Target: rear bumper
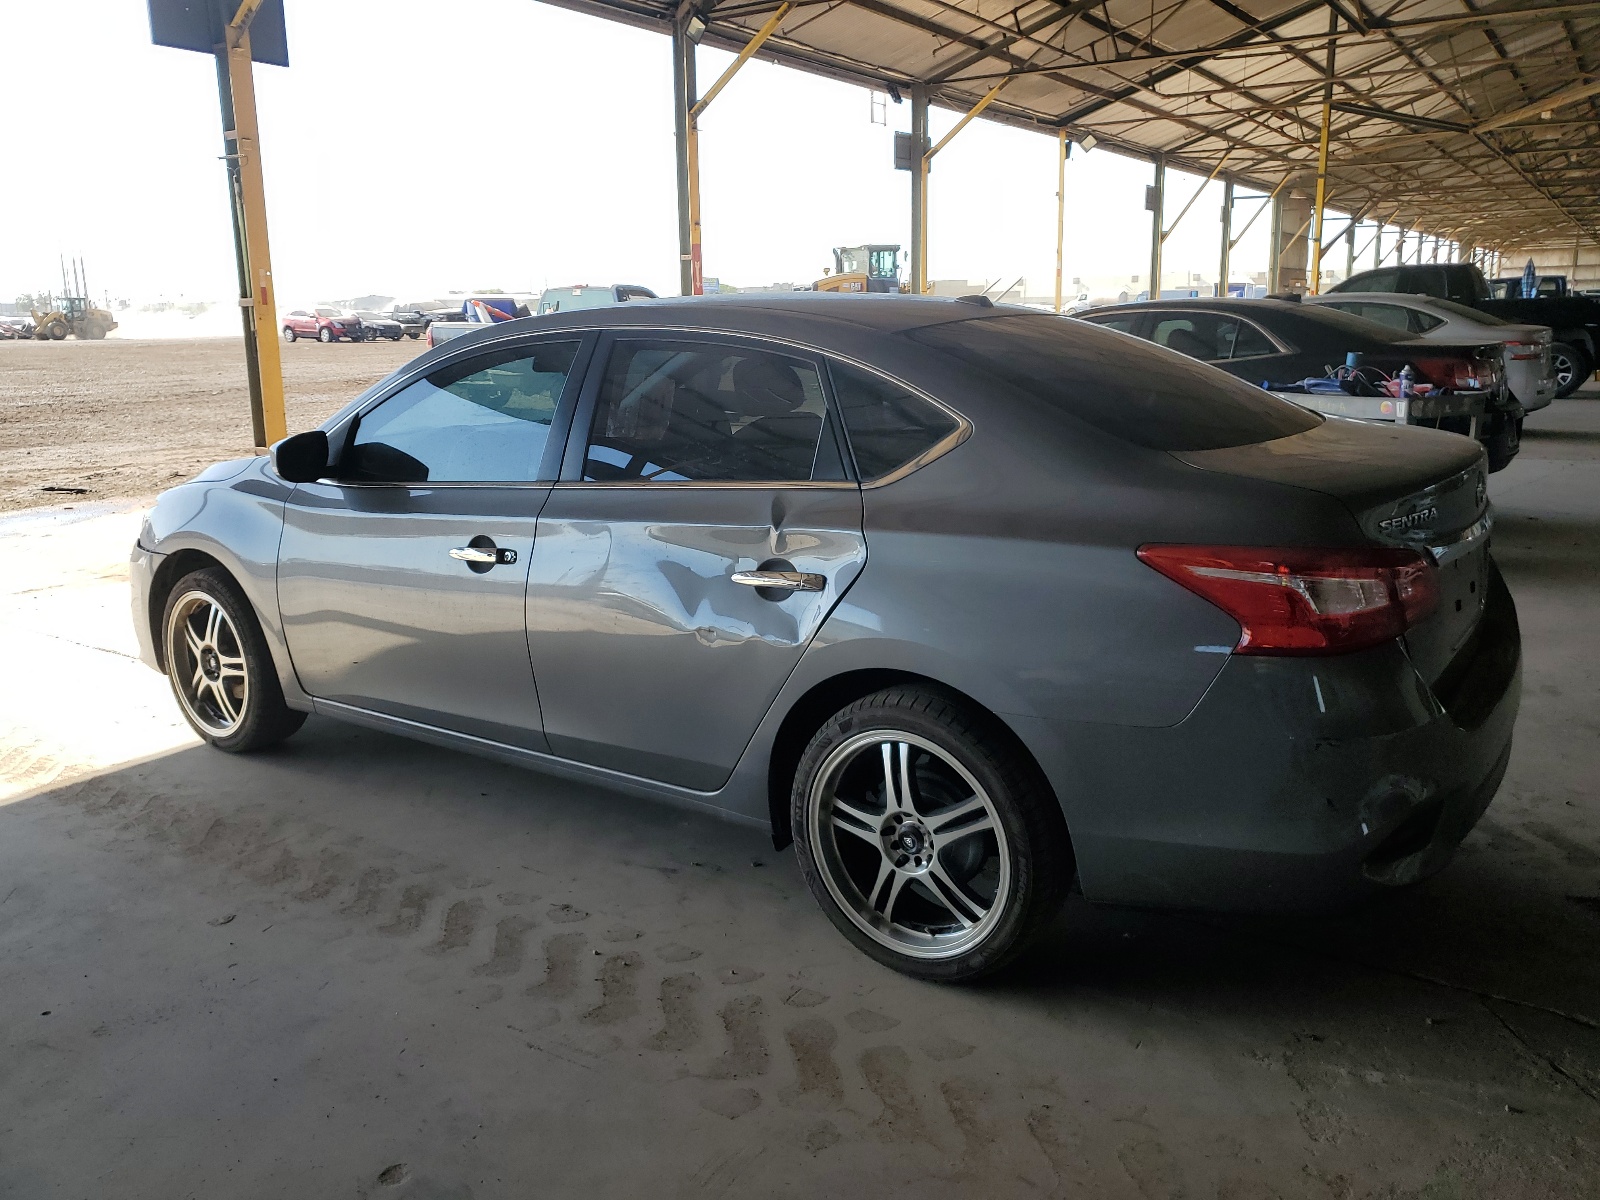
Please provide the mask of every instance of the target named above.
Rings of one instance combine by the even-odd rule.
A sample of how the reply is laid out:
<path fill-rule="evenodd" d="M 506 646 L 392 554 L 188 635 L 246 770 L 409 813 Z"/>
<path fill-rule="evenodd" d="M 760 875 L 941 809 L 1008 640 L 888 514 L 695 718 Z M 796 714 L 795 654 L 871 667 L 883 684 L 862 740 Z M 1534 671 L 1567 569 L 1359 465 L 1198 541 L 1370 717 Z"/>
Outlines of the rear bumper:
<path fill-rule="evenodd" d="M 1325 911 L 1427 877 L 1443 867 L 1489 805 L 1506 770 L 1520 697 L 1520 638 L 1512 599 L 1497 574 L 1479 631 L 1432 690 L 1421 680 L 1398 643 L 1339 658 L 1231 658 L 1199 706 L 1179 725 L 1164 729 L 1101 728 L 1074 739 L 1075 778 L 1057 781 L 1077 851 L 1081 883 L 1087 899 L 1119 903 L 1235 911 Z"/>

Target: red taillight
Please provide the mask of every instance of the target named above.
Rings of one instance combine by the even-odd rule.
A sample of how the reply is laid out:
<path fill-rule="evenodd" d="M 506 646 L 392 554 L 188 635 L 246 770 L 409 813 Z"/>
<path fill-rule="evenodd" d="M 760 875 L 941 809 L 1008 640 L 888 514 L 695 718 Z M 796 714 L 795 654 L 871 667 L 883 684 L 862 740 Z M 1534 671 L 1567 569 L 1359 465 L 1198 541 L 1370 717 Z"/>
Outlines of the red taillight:
<path fill-rule="evenodd" d="M 1439 388 L 1452 388 L 1458 390 L 1477 390 L 1490 386 L 1488 381 L 1480 377 L 1481 366 L 1477 361 L 1458 358 L 1419 358 L 1416 362 L 1416 367 L 1423 379 Z"/>
<path fill-rule="evenodd" d="M 1422 553 L 1400 549 L 1314 549 L 1195 545 L 1146 545 L 1136 552 L 1143 562 L 1222 609 L 1239 622 L 1242 631 L 1234 653 L 1266 655 L 1323 655 L 1349 652 L 1392 640 L 1430 614 L 1439 602 L 1437 570 Z"/>

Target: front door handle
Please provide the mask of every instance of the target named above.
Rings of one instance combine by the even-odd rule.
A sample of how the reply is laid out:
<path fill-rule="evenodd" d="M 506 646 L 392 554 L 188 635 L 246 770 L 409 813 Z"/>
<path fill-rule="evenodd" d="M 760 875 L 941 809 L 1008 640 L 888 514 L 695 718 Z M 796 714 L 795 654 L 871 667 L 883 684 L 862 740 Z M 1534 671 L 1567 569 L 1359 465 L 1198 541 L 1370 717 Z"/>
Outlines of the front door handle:
<path fill-rule="evenodd" d="M 733 583 L 760 588 L 769 588 L 790 591 L 819 592 L 826 587 L 826 578 L 820 574 L 791 571 L 756 570 L 735 572 L 731 577 Z"/>

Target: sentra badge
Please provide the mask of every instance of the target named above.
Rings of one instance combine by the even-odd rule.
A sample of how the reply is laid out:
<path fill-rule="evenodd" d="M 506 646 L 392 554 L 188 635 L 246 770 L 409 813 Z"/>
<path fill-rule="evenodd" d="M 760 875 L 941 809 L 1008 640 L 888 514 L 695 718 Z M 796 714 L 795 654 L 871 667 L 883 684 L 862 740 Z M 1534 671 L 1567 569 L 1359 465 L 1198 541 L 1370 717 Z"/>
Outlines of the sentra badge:
<path fill-rule="evenodd" d="M 1438 508 L 1430 506 L 1402 516 L 1393 517 L 1379 522 L 1380 529 L 1386 532 L 1392 532 L 1410 529 L 1427 521 L 1438 518 Z"/>

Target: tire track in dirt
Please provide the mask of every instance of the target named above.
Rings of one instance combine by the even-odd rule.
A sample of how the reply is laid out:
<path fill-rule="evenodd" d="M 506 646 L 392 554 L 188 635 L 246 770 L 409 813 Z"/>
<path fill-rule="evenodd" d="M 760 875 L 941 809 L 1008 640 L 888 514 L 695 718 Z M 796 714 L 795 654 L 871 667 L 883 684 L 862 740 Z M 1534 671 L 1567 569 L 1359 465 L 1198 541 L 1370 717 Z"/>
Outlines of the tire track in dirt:
<path fill-rule="evenodd" d="M 470 889 L 443 864 L 416 862 L 403 853 L 323 825 L 312 831 L 285 822 L 217 811 L 203 799 L 143 793 L 128 785 L 89 780 L 59 790 L 57 797 L 115 836 L 162 843 L 182 857 L 220 867 L 245 884 L 356 923 L 404 953 L 428 953 L 470 977 L 526 984 L 471 992 L 476 1005 L 496 1005 L 527 1046 L 598 1062 L 621 1052 L 644 1064 L 661 1086 L 693 1085 L 704 1111 L 726 1120 L 770 1120 L 810 1155 L 862 1141 L 911 1155 L 929 1174 L 976 1181 L 996 1161 L 1052 1193 L 1073 1177 L 1077 1136 L 1052 1109 L 1014 1097 L 1003 1103 L 969 1074 L 951 1075 L 945 1064 L 967 1061 L 973 1046 L 923 1029 L 908 1043 L 895 1034 L 902 1022 L 891 1013 L 848 1004 L 795 979 L 709 958 L 674 931 L 656 934 L 621 925 L 596 927 L 599 942 L 627 940 L 631 948 L 602 954 L 590 950 L 589 912 L 575 903 L 552 900 L 540 920 L 520 911 L 529 897 L 507 890 L 486 901 L 479 883 Z M 1122 1146 L 1129 1167 L 1157 1179 L 1164 1174 L 1141 1138 Z M 475 961 L 464 955 L 485 928 L 493 928 L 493 945 Z M 542 925 L 556 929 L 531 946 L 533 932 Z M 810 1114 L 810 1124 L 793 1125 L 797 1109 Z"/>

